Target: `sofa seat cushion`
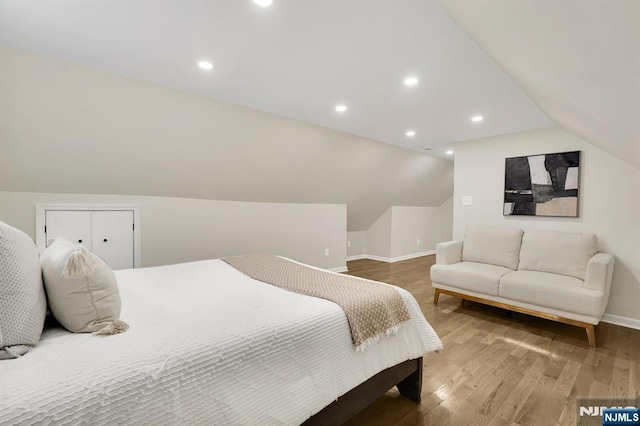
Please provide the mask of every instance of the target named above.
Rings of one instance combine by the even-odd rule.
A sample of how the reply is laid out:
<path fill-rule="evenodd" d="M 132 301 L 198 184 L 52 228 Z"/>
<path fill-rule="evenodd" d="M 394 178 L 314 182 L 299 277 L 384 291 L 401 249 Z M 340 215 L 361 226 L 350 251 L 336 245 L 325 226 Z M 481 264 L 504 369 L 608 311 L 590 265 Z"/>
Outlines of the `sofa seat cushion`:
<path fill-rule="evenodd" d="M 583 281 L 569 276 L 537 271 L 516 271 L 503 276 L 500 281 L 499 290 L 499 296 L 513 300 L 555 309 L 598 318 L 602 315 L 604 296 L 602 292 L 585 288 Z"/>
<path fill-rule="evenodd" d="M 498 288 L 501 277 L 514 271 L 505 267 L 474 262 L 462 262 L 454 264 L 446 265 L 436 264 L 431 267 L 431 279 L 433 283 L 438 283 L 466 290 L 474 291 L 488 294 L 498 296 Z"/>
<path fill-rule="evenodd" d="M 523 231 L 519 229 L 478 226 L 469 225 L 465 231 L 462 255 L 462 261 L 476 262 L 505 267 L 515 270 L 518 267 Z"/>
<path fill-rule="evenodd" d="M 586 234 L 546 231 L 527 231 L 522 238 L 522 245 L 520 253 L 520 260 L 517 270 L 523 270 L 547 272 L 565 275 L 584 280 L 588 262 L 596 253 L 597 239 L 595 234 Z"/>

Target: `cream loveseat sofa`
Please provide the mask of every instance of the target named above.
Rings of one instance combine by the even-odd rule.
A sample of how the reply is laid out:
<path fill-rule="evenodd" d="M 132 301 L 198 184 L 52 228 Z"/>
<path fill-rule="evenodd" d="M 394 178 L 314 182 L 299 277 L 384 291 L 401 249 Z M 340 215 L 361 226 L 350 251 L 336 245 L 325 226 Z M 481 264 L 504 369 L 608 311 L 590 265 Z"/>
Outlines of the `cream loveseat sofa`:
<path fill-rule="evenodd" d="M 438 244 L 436 248 L 436 264 L 431 267 L 431 280 L 435 289 L 434 302 L 436 306 L 441 293 L 586 328 L 589 346 L 596 346 L 594 325 L 599 323 L 608 302 L 614 263 L 614 255 L 596 251 L 597 237 L 593 234 L 584 234 L 560 232 L 526 231 L 515 229 L 468 226 L 463 241 L 452 241 Z"/>

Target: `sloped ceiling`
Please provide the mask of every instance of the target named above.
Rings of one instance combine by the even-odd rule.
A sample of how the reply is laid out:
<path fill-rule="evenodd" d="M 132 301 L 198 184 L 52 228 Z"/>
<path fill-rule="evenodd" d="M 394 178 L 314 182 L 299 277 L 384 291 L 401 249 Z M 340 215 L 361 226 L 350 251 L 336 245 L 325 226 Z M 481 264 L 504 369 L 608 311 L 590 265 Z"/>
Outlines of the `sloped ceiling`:
<path fill-rule="evenodd" d="M 548 115 L 559 125 L 636 167 L 640 167 L 640 0 L 580 0 L 484 0 L 480 1 L 462 0 L 443 0 L 445 9 Z"/>
<path fill-rule="evenodd" d="M 453 162 L 387 144 L 197 95 L 0 46 L 0 190 L 13 191 L 165 196 L 237 201 L 347 204 L 349 230 L 366 230 L 390 205 L 437 206 L 450 198 L 453 191 Z"/>
<path fill-rule="evenodd" d="M 446 12 L 438 2 L 409 0 L 277 0 L 272 8 L 260 9 L 250 0 L 90 0 L 3 0 L 0 4 L 0 43 L 9 47 L 1 52 L 0 190 L 137 194 L 252 201 L 348 204 L 350 230 L 364 230 L 391 205 L 436 206 L 452 194 L 453 166 L 444 152 L 459 141 L 560 125 L 638 167 L 640 62 L 638 58 L 638 1 L 515 0 L 445 1 Z M 196 66 L 199 60 L 213 61 L 215 69 L 207 73 Z M 405 87 L 402 80 L 411 74 L 420 78 L 417 86 Z M 338 115 L 333 108 L 340 102 L 348 106 L 347 112 Z M 483 115 L 482 123 L 469 122 L 472 115 Z M 408 129 L 417 131 L 414 138 L 404 136 Z"/>
<path fill-rule="evenodd" d="M 276 0 L 270 8 L 260 8 L 250 0 L 89 0 L 3 0 L 0 4 L 0 41 L 5 45 L 238 104 L 418 151 L 445 158 L 453 142 L 552 126 L 552 122 L 511 79 L 447 14 L 435 1 L 423 0 Z M 216 67 L 211 71 L 202 71 L 196 64 L 207 59 Z M 408 75 L 418 77 L 418 83 L 411 88 L 402 83 Z M 348 110 L 340 115 L 334 109 L 337 104 L 344 104 Z M 469 120 L 477 114 L 485 119 L 475 124 Z M 408 129 L 417 132 L 412 138 L 405 135 Z"/>

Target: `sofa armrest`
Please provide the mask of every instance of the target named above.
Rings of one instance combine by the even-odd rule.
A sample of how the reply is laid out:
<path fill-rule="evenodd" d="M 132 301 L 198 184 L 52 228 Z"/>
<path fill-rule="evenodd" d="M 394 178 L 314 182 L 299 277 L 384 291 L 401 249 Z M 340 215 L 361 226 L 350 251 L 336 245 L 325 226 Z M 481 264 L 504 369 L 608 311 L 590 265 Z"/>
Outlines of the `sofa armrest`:
<path fill-rule="evenodd" d="M 451 264 L 458 263 L 462 261 L 462 253 L 463 241 L 447 241 L 449 242 L 438 243 L 436 246 L 436 263 L 446 265 Z"/>
<path fill-rule="evenodd" d="M 605 303 L 608 298 L 613 271 L 614 261 L 614 257 L 611 253 L 598 252 L 588 261 L 584 287 L 594 290 L 600 291 L 605 294 Z"/>

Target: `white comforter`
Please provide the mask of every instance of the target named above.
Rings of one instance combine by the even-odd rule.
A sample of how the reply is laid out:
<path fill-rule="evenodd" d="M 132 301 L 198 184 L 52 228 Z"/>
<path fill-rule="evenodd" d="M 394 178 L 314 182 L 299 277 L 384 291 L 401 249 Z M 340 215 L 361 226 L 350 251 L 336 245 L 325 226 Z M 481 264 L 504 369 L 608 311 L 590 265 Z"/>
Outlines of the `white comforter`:
<path fill-rule="evenodd" d="M 384 339 L 364 352 L 355 352 L 344 312 L 333 302 L 289 292 L 248 278 L 219 259 L 167 266 L 116 272 L 123 304 L 121 319 L 131 324 L 128 332 L 113 336 L 75 335 L 59 329 L 47 329 L 38 346 L 20 359 L 0 361 L 0 424 L 72 424 L 115 425 L 202 424 L 281 425 L 299 424 L 349 390 L 384 369 L 440 348 L 441 342 L 423 316 L 416 302 L 408 292 L 398 289 L 405 300 L 412 318 L 396 336 Z"/>

